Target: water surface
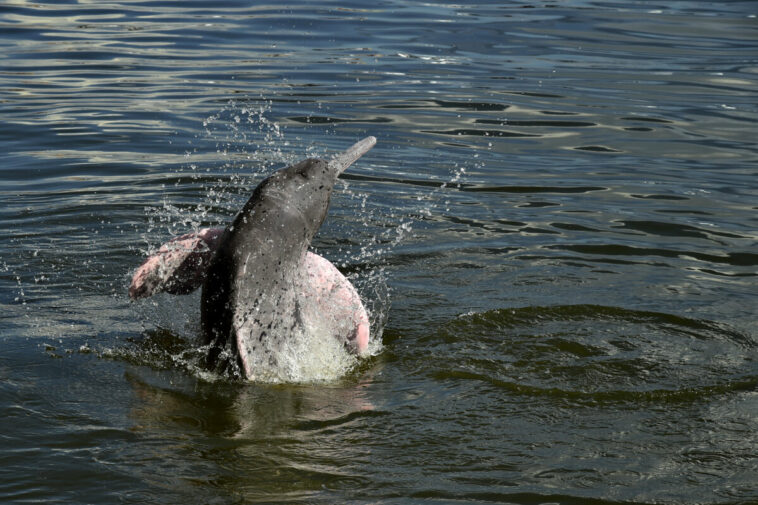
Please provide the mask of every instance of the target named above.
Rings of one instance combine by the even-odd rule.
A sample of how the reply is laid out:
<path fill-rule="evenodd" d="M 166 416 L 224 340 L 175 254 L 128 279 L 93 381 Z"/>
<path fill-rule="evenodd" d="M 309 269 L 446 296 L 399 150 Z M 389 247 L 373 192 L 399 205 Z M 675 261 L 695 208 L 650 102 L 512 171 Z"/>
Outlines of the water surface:
<path fill-rule="evenodd" d="M 1 501 L 67 503 L 749 503 L 758 500 L 758 147 L 758 13 L 753 2 L 487 2 L 468 4 L 401 2 L 252 4 L 248 2 L 5 2 L 0 8 L 0 143 L 3 152 L 0 217 L 0 322 Z M 198 366 L 198 296 L 162 297 L 131 304 L 125 292 L 134 267 L 166 239 L 202 226 L 224 226 L 262 176 L 290 161 L 343 149 L 368 134 L 378 137 L 378 145 L 345 174 L 314 247 L 353 280 L 371 311 L 377 352 L 338 377 L 314 378 L 295 384 L 251 384 L 213 376 Z"/>

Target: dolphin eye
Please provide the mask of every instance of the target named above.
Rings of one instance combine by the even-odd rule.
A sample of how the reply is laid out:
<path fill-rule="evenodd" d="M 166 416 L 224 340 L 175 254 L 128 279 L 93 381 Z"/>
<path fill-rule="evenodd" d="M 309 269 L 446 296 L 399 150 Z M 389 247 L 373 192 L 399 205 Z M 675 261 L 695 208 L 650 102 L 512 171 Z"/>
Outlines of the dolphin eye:
<path fill-rule="evenodd" d="M 302 178 L 307 179 L 308 177 L 307 171 L 303 170 L 302 169 L 299 173 L 299 174 Z"/>

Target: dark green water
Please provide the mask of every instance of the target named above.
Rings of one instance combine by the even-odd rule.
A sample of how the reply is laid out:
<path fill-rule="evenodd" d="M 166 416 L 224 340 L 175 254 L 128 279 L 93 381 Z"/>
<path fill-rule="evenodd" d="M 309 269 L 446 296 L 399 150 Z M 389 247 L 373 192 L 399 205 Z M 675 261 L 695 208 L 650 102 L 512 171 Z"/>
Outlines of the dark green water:
<path fill-rule="evenodd" d="M 613 504 L 620 503 L 758 503 L 758 9 L 755 2 L 591 2 L 436 4 L 409 2 L 347 3 L 147 2 L 0 3 L 0 234 L 0 503 L 412 503 Z M 210 375 L 198 367 L 198 297 L 161 296 L 135 305 L 125 296 L 130 276 L 147 252 L 177 233 L 227 222 L 262 176 L 287 162 L 344 148 L 365 135 L 376 135 L 379 144 L 344 176 L 314 247 L 352 278 L 372 312 L 376 352 L 341 375 L 288 384 L 244 383 Z"/>

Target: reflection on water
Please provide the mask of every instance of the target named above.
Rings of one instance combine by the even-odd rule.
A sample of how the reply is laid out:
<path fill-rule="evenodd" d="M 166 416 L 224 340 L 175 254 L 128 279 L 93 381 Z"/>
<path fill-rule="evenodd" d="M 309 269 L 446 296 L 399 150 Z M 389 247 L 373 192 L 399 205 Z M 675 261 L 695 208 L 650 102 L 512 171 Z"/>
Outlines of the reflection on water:
<path fill-rule="evenodd" d="M 372 377 L 370 372 L 356 383 L 331 384 L 321 387 L 211 384 L 183 381 L 173 376 L 142 377 L 128 372 L 126 378 L 136 395 L 129 416 L 134 424 L 132 430 L 147 437 L 171 441 L 160 458 L 165 463 L 171 461 L 174 491 L 183 495 L 186 480 L 207 482 L 215 492 L 248 500 L 271 499 L 285 493 L 290 497 L 307 498 L 322 489 L 358 488 L 366 483 L 370 469 L 358 463 L 367 456 L 367 449 L 358 443 L 370 437 L 361 433 L 362 420 L 385 415 L 376 411 L 367 396 L 366 389 Z M 132 460 L 126 464 L 139 468 L 144 462 Z M 206 475 L 198 476 L 198 465 L 206 470 Z M 133 454 L 129 456 L 145 458 L 144 454 Z"/>
<path fill-rule="evenodd" d="M 758 425 L 756 350 L 756 98 L 758 27 L 752 2 L 647 4 L 582 0 L 543 4 L 489 2 L 467 5 L 405 2 L 260 5 L 227 0 L 206 5 L 160 3 L 32 3 L 19 0 L 0 6 L 0 143 L 3 147 L 0 266 L 0 410 L 5 426 L 0 452 L 2 501 L 169 503 L 443 503 L 481 501 L 519 503 L 745 503 L 754 501 Z M 334 383 L 269 386 L 222 381 L 199 366 L 204 351 L 197 347 L 198 299 L 166 296 L 131 305 L 125 296 L 131 270 L 168 237 L 228 222 L 260 178 L 286 163 L 333 152 L 368 134 L 379 138 L 373 154 L 342 179 L 314 247 L 348 275 L 364 297 L 384 350 Z"/>

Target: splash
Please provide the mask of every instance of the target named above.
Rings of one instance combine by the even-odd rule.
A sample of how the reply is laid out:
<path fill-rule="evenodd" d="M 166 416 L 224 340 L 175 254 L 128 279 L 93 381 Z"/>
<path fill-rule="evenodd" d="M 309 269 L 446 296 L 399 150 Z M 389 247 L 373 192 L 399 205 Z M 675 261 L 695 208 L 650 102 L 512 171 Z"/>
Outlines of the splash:
<path fill-rule="evenodd" d="M 256 354 L 252 358 L 251 368 L 255 371 L 252 380 L 257 382 L 278 383 L 327 382 L 336 380 L 347 374 L 358 365 L 360 358 L 348 352 L 342 342 L 331 332 L 332 326 L 322 320 L 304 327 L 296 327 L 284 338 L 278 337 L 263 340 Z"/>
<path fill-rule="evenodd" d="M 160 206 L 147 210 L 149 224 L 142 237 L 148 245 L 147 253 L 155 252 L 149 247 L 155 247 L 155 235 L 165 231 L 170 236 L 196 231 L 203 226 L 223 227 L 239 209 L 244 196 L 277 165 L 293 163 L 298 155 L 289 151 L 290 144 L 284 137 L 283 129 L 275 122 L 269 120 L 266 116 L 271 106 L 270 102 L 247 105 L 242 105 L 232 101 L 219 111 L 203 120 L 203 133 L 197 134 L 185 152 L 185 165 L 176 172 L 177 179 L 188 176 L 202 188 L 203 194 L 187 204 L 178 204 L 165 198 Z"/>

